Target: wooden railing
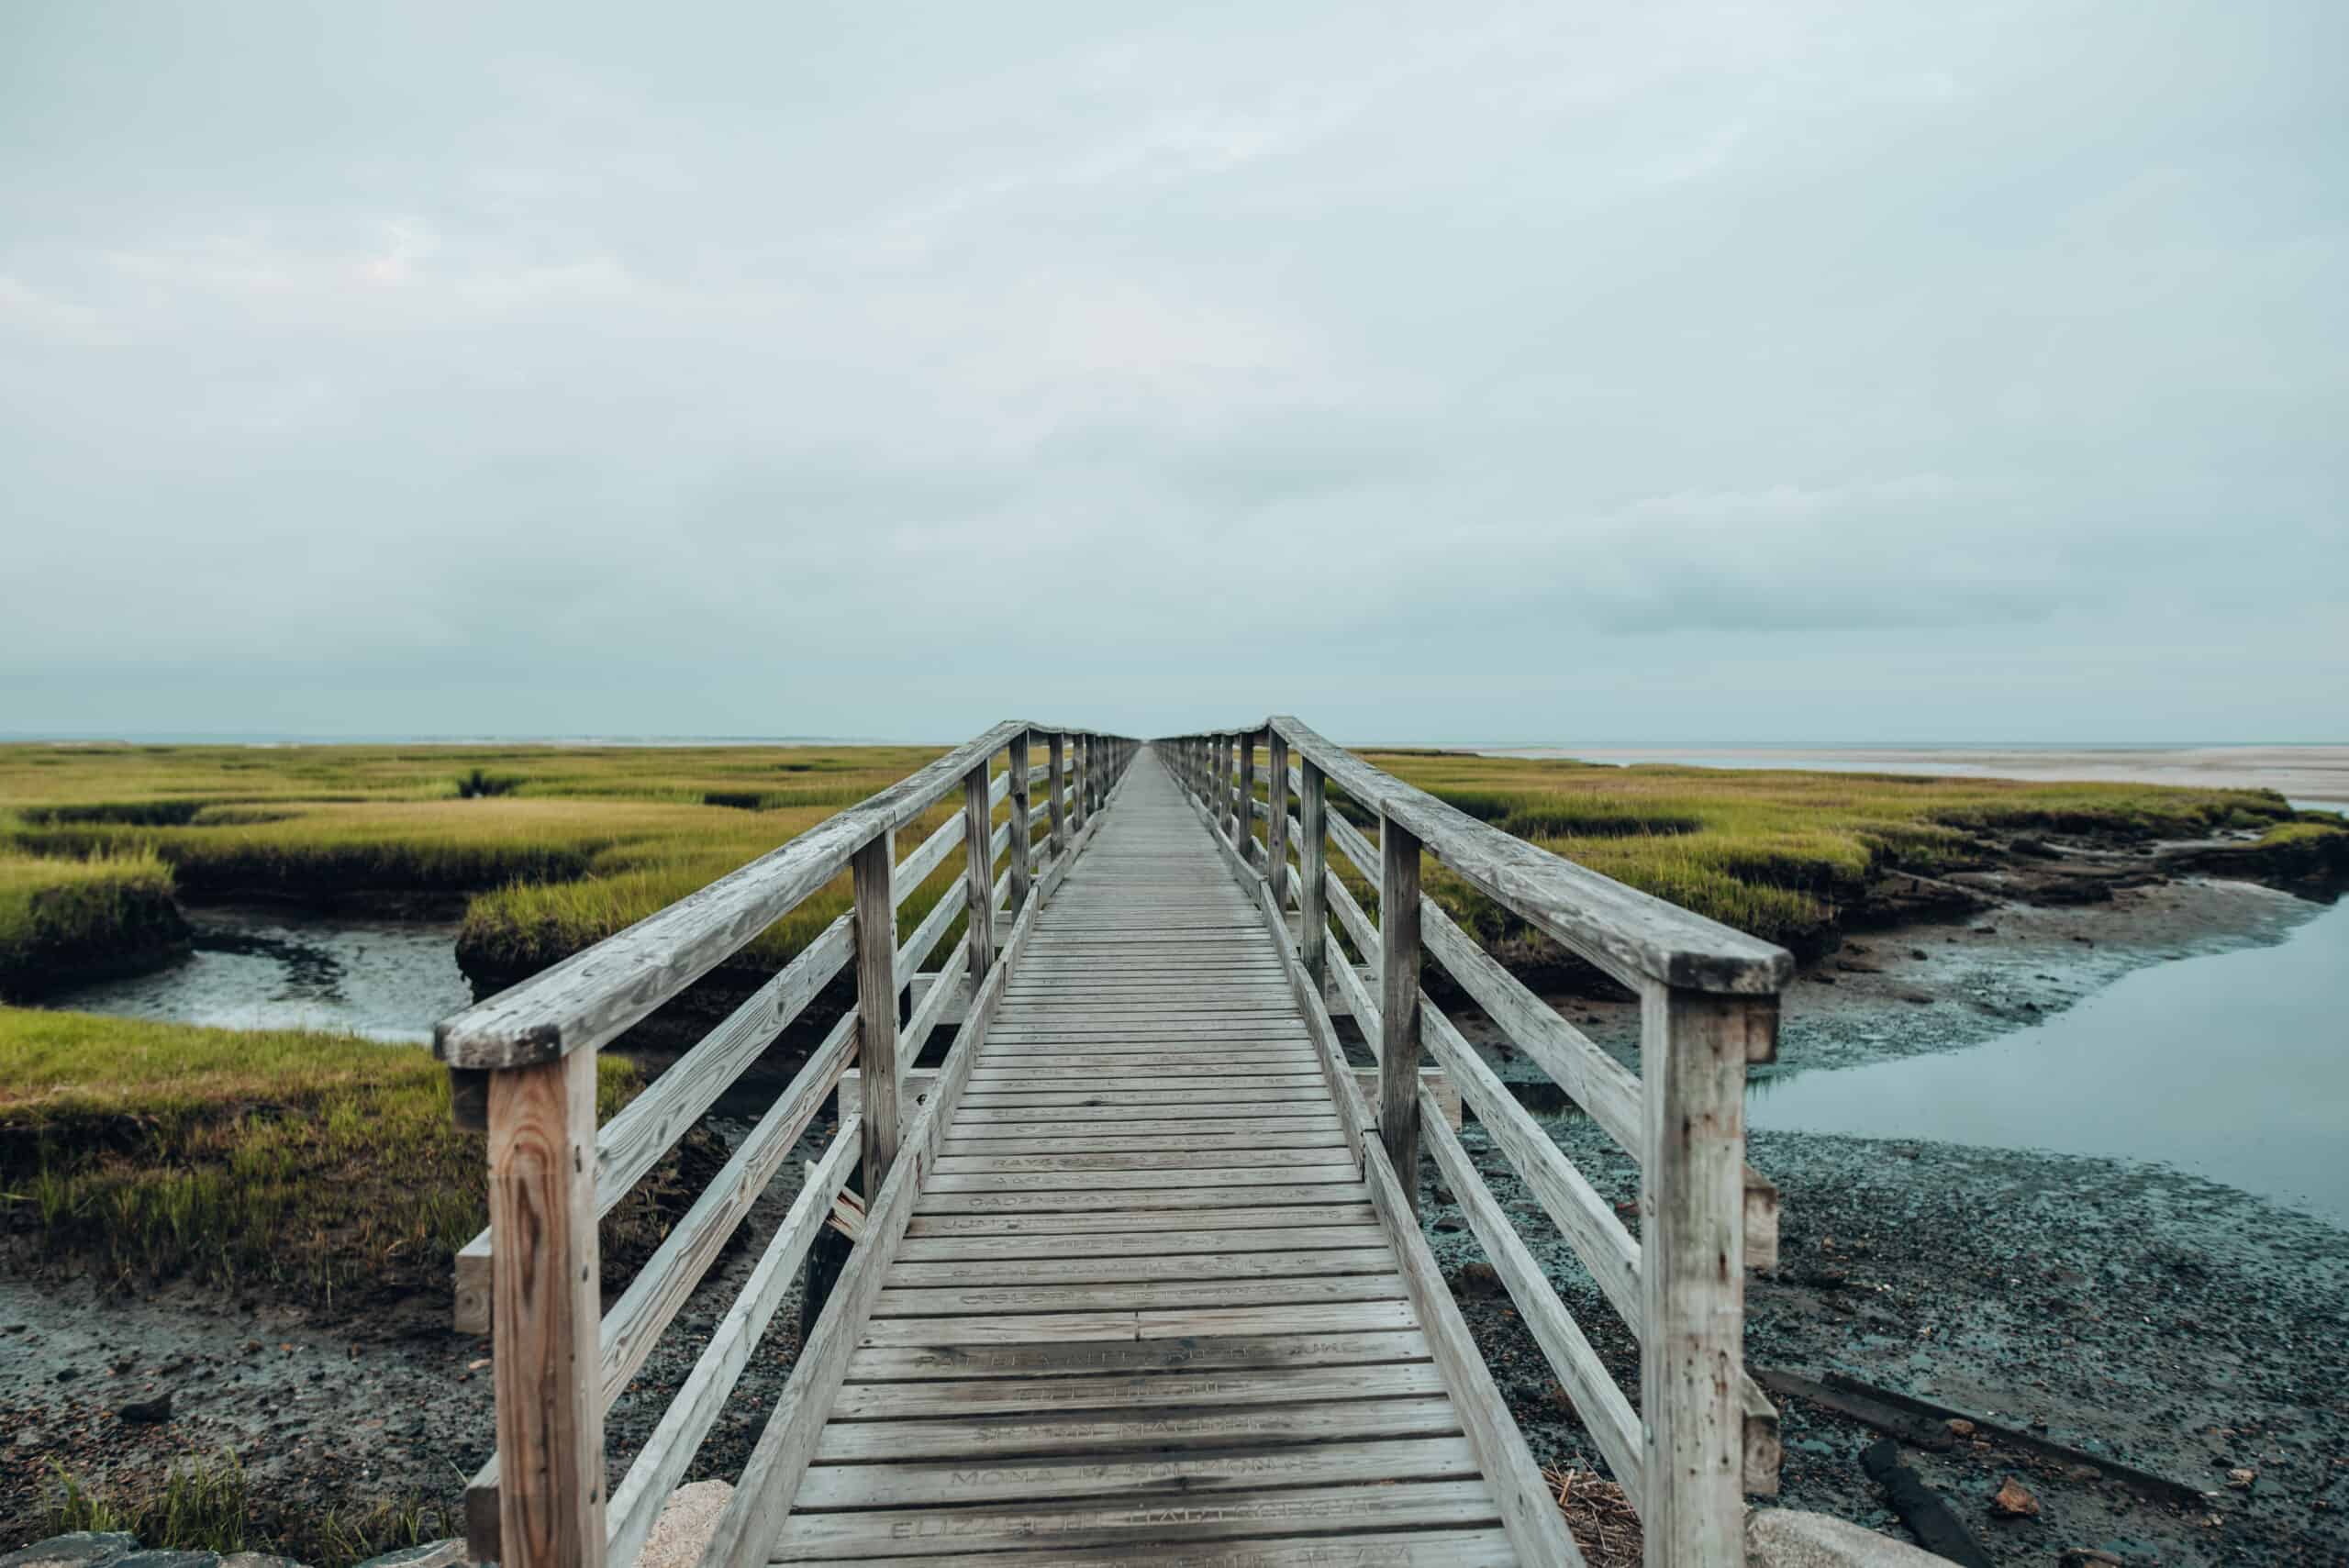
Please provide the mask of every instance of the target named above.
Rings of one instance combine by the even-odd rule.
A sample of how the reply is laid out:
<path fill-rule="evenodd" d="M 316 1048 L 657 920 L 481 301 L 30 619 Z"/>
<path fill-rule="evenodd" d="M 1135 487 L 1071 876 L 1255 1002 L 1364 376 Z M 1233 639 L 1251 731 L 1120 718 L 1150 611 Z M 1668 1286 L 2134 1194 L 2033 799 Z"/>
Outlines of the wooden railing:
<path fill-rule="evenodd" d="M 1016 721 L 999 724 L 923 769 L 676 904 L 439 1026 L 435 1051 L 451 1068 L 459 1121 L 488 1130 L 490 1228 L 459 1256 L 459 1318 L 493 1331 L 497 1454 L 467 1490 L 468 1533 L 473 1557 L 520 1568 L 630 1563 L 708 1431 L 844 1188 L 855 1180 L 868 1203 L 868 1234 L 889 1205 L 905 1207 L 970 1061 L 964 1047 L 998 1004 L 1008 963 L 996 962 L 998 909 L 1014 917 L 1006 946 L 1015 950 L 1086 840 L 1137 747 L 1130 739 Z M 597 1224 L 842 970 L 853 968 L 856 998 L 608 1312 L 601 1310 Z M 651 1436 L 607 1501 L 603 1417 L 853 1063 L 862 1092 Z M 846 871 L 853 879 L 853 904 L 601 1129 L 595 1118 L 596 1054 Z M 861 1243 L 811 1329 L 707 1560 L 732 1562 L 760 1532 L 839 1385 L 852 1325 L 867 1310 L 881 1268 L 862 1266 Z M 908 1124 L 899 1086 L 968 970 L 974 988 L 966 1022 L 921 1114 Z M 896 940 L 898 907 L 962 844 L 966 869 L 901 947 Z M 902 1025 L 898 999 L 960 913 L 965 933 Z M 899 862 L 894 835 L 959 790 L 963 807 Z M 1045 825 L 1038 838 L 1030 790 L 1045 785 Z"/>
<path fill-rule="evenodd" d="M 1788 953 L 1517 840 L 1362 762 L 1291 717 L 1250 728 L 1157 740 L 1296 962 L 1299 992 L 1342 1115 L 1353 1120 L 1373 1195 L 1397 1229 L 1417 1232 L 1419 1157 L 1424 1147 L 1600 1452 L 1642 1514 L 1649 1568 L 1742 1563 L 1743 1494 L 1776 1492 L 1778 1461 L 1776 1410 L 1743 1371 L 1744 1269 L 1776 1262 L 1776 1192 L 1744 1164 L 1743 1095 L 1748 1065 L 1774 1059 L 1779 993 L 1793 973 Z M 1642 1006 L 1639 1072 L 1621 1065 L 1522 984 L 1420 888 L 1423 857 L 1431 858 L 1506 910 L 1637 994 Z M 1640 1403 L 1634 1410 L 1425 1090 L 1418 1069 L 1431 1055 L 1641 1344 Z M 1428 957 L 1640 1165 L 1637 1237 L 1469 1045 L 1419 984 Z M 1349 1009 L 1381 1072 L 1375 1112 L 1356 1093 L 1324 1007 L 1325 988 Z M 1378 919 L 1368 917 L 1329 859 L 1331 845 L 1378 891 Z M 1377 821 L 1377 843 L 1329 807 L 1331 786 Z M 1366 964 L 1367 977 L 1331 945 L 1331 917 Z M 1522 1478 L 1493 1474 L 1505 1510 L 1533 1502 L 1506 1496 Z M 1484 1369 L 1453 1364 L 1446 1371 L 1473 1382 Z M 1258 749 L 1270 752 L 1260 799 Z"/>

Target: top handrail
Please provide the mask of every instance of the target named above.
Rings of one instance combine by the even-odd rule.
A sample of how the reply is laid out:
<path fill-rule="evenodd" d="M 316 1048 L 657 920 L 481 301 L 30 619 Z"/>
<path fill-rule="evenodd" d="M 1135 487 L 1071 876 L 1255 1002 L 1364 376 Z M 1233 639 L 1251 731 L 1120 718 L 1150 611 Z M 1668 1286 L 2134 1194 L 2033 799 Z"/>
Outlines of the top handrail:
<path fill-rule="evenodd" d="M 1786 950 L 1632 887 L 1497 828 L 1356 757 L 1292 716 L 1276 715 L 1248 729 L 1201 732 L 1225 735 L 1277 734 L 1348 795 L 1399 824 L 1450 869 L 1550 937 L 1636 989 L 1641 979 L 1680 989 L 1723 995 L 1766 995 L 1779 992 L 1793 979 L 1794 959 Z"/>
<path fill-rule="evenodd" d="M 736 951 L 813 892 L 846 871 L 853 853 L 881 833 L 905 827 L 961 784 L 969 770 L 1024 733 L 1096 734 L 1007 719 L 867 799 L 827 818 L 789 841 L 679 901 L 440 1023 L 435 1030 L 434 1053 L 453 1069 L 504 1069 L 551 1062 L 612 1040 Z"/>

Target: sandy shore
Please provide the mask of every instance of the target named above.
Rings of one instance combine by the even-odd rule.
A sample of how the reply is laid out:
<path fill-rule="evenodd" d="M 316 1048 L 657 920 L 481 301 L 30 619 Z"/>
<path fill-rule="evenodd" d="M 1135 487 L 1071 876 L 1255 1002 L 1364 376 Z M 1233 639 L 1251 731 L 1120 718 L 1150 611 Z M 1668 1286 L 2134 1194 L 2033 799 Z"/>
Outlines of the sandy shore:
<path fill-rule="evenodd" d="M 2139 783 L 2184 786 L 2271 789 L 2296 800 L 2349 805 L 2349 745 L 2042 748 L 1804 748 L 1705 746 L 1635 748 L 1564 746 L 1458 748 L 1483 755 L 1574 759 L 1622 765 L 1644 762 L 1729 767 L 1811 769 L 2047 781 Z"/>

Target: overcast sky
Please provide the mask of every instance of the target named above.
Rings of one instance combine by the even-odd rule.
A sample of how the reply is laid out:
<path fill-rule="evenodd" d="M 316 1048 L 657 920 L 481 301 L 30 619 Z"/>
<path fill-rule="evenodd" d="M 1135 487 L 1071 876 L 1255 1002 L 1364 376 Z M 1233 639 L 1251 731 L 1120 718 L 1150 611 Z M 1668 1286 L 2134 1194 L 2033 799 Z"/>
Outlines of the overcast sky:
<path fill-rule="evenodd" d="M 1340 739 L 1550 741 L 2349 740 L 2349 6 L 2337 0 L 1971 0 L 1971 4 L 991 6 L 141 5 L 13 0 L 0 23 L 0 731 L 833 735 L 952 739 L 1008 715 L 1154 733 L 1293 710 Z"/>

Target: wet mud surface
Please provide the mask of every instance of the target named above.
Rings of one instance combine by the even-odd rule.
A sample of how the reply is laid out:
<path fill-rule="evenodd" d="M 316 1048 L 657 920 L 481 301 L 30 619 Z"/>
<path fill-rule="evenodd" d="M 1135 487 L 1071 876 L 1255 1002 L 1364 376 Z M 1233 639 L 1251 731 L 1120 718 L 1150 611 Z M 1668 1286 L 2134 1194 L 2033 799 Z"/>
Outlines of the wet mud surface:
<path fill-rule="evenodd" d="M 2216 1184 L 2143 1165 L 2054 1155 L 1767 1132 L 1752 1138 L 1751 1159 L 1782 1188 L 1781 1267 L 1748 1282 L 1748 1364 L 1819 1377 L 1836 1371 L 2131 1462 L 2210 1495 L 2193 1508 L 2149 1500 L 2105 1476 L 1995 1443 L 1905 1454 L 2002 1563 L 2054 1563 L 2064 1548 L 2098 1547 L 2132 1564 L 2340 1564 L 2349 1551 L 2349 1232 Z M 1445 1195 L 1430 1187 L 1424 1215 L 1430 1239 L 1539 1459 L 1597 1465 L 1597 1455 Z M 1877 1431 L 1798 1400 L 1779 1397 L 1785 1457 L 1780 1502 L 1835 1514 L 1907 1539 L 1858 1462 Z M 1474 1125 L 1463 1134 L 1478 1165 L 1627 1393 L 1638 1387 L 1638 1348 L 1575 1261 L 1532 1201 Z M 1610 1202 L 1635 1203 L 1636 1172 L 1597 1128 L 1577 1115 L 1553 1122 L 1557 1138 Z M 2002 1519 L 1988 1500 L 2013 1475 L 2038 1499 L 2036 1518 Z"/>

